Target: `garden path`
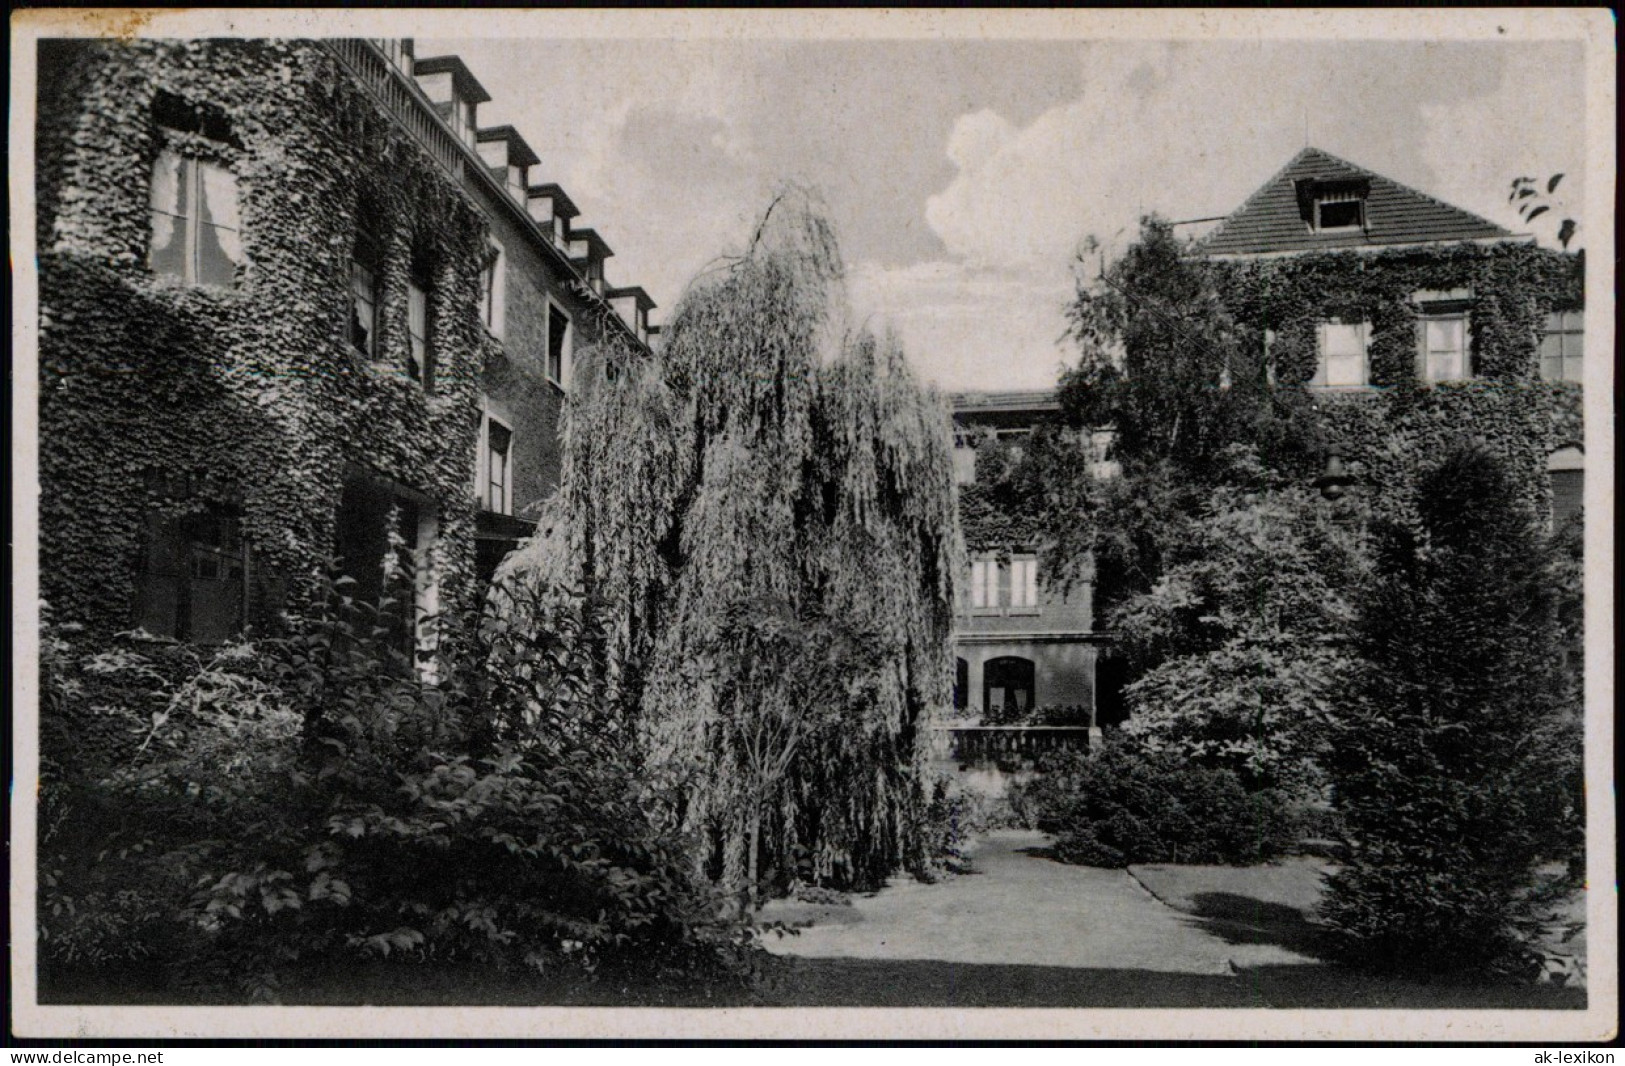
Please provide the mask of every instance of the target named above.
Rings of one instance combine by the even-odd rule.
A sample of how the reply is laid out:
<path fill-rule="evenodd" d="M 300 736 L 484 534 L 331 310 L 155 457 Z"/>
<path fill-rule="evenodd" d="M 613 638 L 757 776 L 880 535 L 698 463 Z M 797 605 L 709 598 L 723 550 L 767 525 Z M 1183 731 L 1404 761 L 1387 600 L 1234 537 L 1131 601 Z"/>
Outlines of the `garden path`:
<path fill-rule="evenodd" d="M 1249 937 L 1222 937 L 1211 923 L 1173 909 L 1156 898 L 1128 872 L 1062 864 L 1044 855 L 1048 837 L 1028 830 L 998 830 L 981 839 L 971 856 L 973 872 L 928 885 L 900 877 L 876 894 L 854 898 L 850 906 L 823 906 L 778 902 L 763 911 L 764 921 L 814 922 L 796 936 L 766 937 L 767 949 L 779 955 L 827 959 L 924 960 L 991 965 L 1021 965 L 1221 975 L 1259 966 L 1314 965 L 1318 961 L 1273 942 L 1246 942 Z"/>

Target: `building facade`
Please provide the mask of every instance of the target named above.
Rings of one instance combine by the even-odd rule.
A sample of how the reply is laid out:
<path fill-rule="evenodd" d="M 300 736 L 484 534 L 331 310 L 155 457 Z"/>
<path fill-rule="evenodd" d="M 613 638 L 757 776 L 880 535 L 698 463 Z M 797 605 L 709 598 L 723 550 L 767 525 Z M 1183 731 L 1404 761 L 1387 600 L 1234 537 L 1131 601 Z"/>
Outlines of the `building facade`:
<path fill-rule="evenodd" d="M 602 277 L 608 246 L 571 228 L 578 211 L 559 187 L 537 181 L 540 161 L 513 127 L 479 128 L 478 107 L 490 97 L 457 57 L 416 58 L 411 41 L 45 41 L 40 45 L 37 185 L 40 292 L 41 592 L 58 619 L 104 634 L 138 629 L 155 638 L 214 644 L 309 608 L 331 566 L 355 582 L 351 595 L 377 600 L 393 576 L 414 607 L 400 639 L 429 676 L 458 639 L 431 619 L 472 610 L 499 558 L 532 530 L 532 518 L 558 481 L 561 418 L 577 351 L 609 340 L 646 351 L 651 303 L 645 296 L 621 316 Z"/>
<path fill-rule="evenodd" d="M 1379 506 L 1396 505 L 1413 476 L 1454 439 L 1476 439 L 1497 453 L 1527 490 L 1527 502 L 1555 528 L 1578 518 L 1581 510 L 1584 460 L 1582 419 L 1584 256 L 1538 247 L 1534 240 L 1315 148 L 1305 148 L 1231 215 L 1193 245 L 1191 253 L 1210 264 L 1225 306 L 1241 331 L 1263 343 L 1265 372 L 1277 387 L 1304 387 L 1314 400 L 1327 441 L 1341 452 L 1357 485 L 1363 485 Z"/>
<path fill-rule="evenodd" d="M 1407 485 L 1454 441 L 1473 439 L 1496 451 L 1551 529 L 1581 520 L 1583 493 L 1584 256 L 1540 248 L 1533 240 L 1314 148 L 1308 148 L 1187 251 L 1207 265 L 1239 338 L 1264 348 L 1258 366 L 1272 388 L 1304 390 L 1329 448 L 1337 449 L 1354 486 L 1378 508 L 1402 508 Z M 987 723 L 1060 717 L 1071 723 L 1110 727 L 1123 721 L 1123 668 L 1093 615 L 1093 586 L 1085 580 L 1065 590 L 1045 586 L 1037 529 L 1027 528 L 1018 488 L 1000 484 L 1002 471 L 1035 425 L 1058 410 L 1054 393 L 1048 391 L 962 394 L 953 398 L 961 518 L 969 560 L 957 609 L 955 715 Z M 1092 440 L 1096 476 L 1113 476 L 1108 431 Z M 1228 387 L 1226 366 L 1215 373 L 1214 388 Z"/>
<path fill-rule="evenodd" d="M 999 466 L 1016 458 L 1035 425 L 1059 410 L 1053 391 L 960 393 L 951 398 L 955 435 L 954 463 L 969 567 L 959 580 L 956 607 L 954 717 L 990 723 L 1019 722 L 1089 726 L 1113 723 L 1108 709 L 1098 706 L 1097 679 L 1105 637 L 1095 630 L 1091 582 L 1083 580 L 1064 588 L 1042 579 L 1037 531 L 1027 527 L 1019 502 L 1006 499 L 996 483 Z"/>

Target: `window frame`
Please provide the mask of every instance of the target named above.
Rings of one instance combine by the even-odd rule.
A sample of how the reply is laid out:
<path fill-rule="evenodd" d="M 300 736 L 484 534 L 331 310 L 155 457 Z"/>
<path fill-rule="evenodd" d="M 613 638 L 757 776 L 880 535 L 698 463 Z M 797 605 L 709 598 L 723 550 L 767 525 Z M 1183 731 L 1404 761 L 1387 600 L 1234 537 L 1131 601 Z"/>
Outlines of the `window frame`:
<path fill-rule="evenodd" d="M 1367 389 L 1371 387 L 1370 360 L 1370 344 L 1371 322 L 1364 319 L 1354 322 L 1347 322 L 1336 317 L 1316 323 L 1316 371 L 1309 384 L 1311 388 L 1330 391 Z M 1359 343 L 1360 370 L 1358 383 L 1331 383 L 1330 354 L 1328 350 L 1328 330 L 1333 327 L 1356 329 Z"/>
<path fill-rule="evenodd" d="M 1571 308 L 1564 310 L 1553 310 L 1546 313 L 1537 348 L 1540 380 L 1552 382 L 1584 383 L 1584 310 Z M 1558 342 L 1557 366 L 1558 372 L 1555 377 L 1548 373 L 1549 357 L 1545 351 L 1548 340 L 1555 338 Z M 1568 351 L 1568 338 L 1573 338 L 1577 349 L 1572 355 Z M 1571 363 L 1575 374 L 1569 375 Z"/>
<path fill-rule="evenodd" d="M 357 226 L 349 259 L 350 287 L 348 305 L 348 342 L 352 350 L 369 361 L 377 361 L 381 354 L 381 337 L 383 255 L 381 245 L 365 227 Z M 357 343 L 356 327 L 363 324 L 358 308 L 363 298 L 368 305 L 366 328 L 367 344 L 363 346 Z M 366 272 L 368 293 L 364 297 L 358 288 L 358 272 Z"/>
<path fill-rule="evenodd" d="M 1426 385 L 1473 380 L 1471 313 L 1469 308 L 1452 304 L 1424 304 L 1417 316 L 1417 377 Z M 1459 323 L 1459 354 L 1460 375 L 1436 378 L 1432 373 L 1434 351 L 1430 342 L 1431 324 L 1448 322 Z"/>
<path fill-rule="evenodd" d="M 1367 210 L 1366 197 L 1357 195 L 1347 196 L 1320 194 L 1315 197 L 1313 207 L 1314 228 L 1316 233 L 1344 233 L 1365 232 L 1367 228 Z M 1324 209 L 1329 206 L 1340 206 L 1352 203 L 1355 207 L 1356 220 L 1352 223 L 1328 224 L 1324 221 Z"/>
<path fill-rule="evenodd" d="M 261 577 L 252 542 L 244 530 L 241 508 L 214 501 L 205 501 L 183 514 L 168 514 L 152 509 L 143 516 L 142 530 L 133 570 L 134 593 L 130 605 L 133 625 L 163 640 L 213 646 L 236 640 L 253 625 L 257 583 Z M 198 613 L 194 608 L 200 587 L 228 588 L 235 581 L 234 619 L 225 633 L 196 636 Z M 144 624 L 166 598 L 169 618 L 163 632 L 153 632 Z M 226 569 L 225 579 L 198 573 L 198 563 L 203 559 L 215 560 Z M 155 565 L 155 559 L 166 548 L 173 549 L 172 570 L 166 572 Z M 199 536 L 196 531 L 206 524 L 227 532 L 212 539 Z M 153 585 L 157 579 L 167 578 L 174 584 L 167 596 Z"/>
<path fill-rule="evenodd" d="M 227 160 L 211 153 L 184 150 L 186 146 L 167 139 L 160 147 L 149 170 L 147 270 L 155 277 L 175 277 L 188 286 L 229 290 L 237 287 L 239 275 L 247 263 L 241 214 L 242 206 L 241 189 L 236 172 Z M 217 240 L 222 255 L 231 265 L 231 279 L 222 282 L 204 279 L 202 270 L 203 232 L 205 228 L 233 234 L 237 244 L 237 255 L 234 259 L 226 250 L 225 242 Z M 203 167 L 218 172 L 228 180 L 233 213 L 237 216 L 237 226 L 229 226 L 204 217 L 207 201 Z M 181 241 L 181 272 L 160 268 L 155 261 L 157 251 L 157 216 L 167 217 L 181 231 L 170 239 Z M 159 207 L 156 202 L 159 172 L 168 159 L 175 162 L 180 213 Z"/>
<path fill-rule="evenodd" d="M 515 432 L 511 422 L 487 409 L 482 414 L 477 473 L 478 499 L 484 510 L 494 514 L 513 516 L 513 467 Z M 501 489 L 503 504 L 499 507 L 491 491 L 497 483 L 492 470 L 492 461 L 496 453 L 493 448 L 491 431 L 494 426 L 501 429 L 507 436 L 506 448 L 504 452 Z"/>
<path fill-rule="evenodd" d="M 408 281 L 407 294 L 407 342 L 405 370 L 408 377 L 428 392 L 433 392 L 436 356 L 434 343 L 435 309 L 435 289 L 428 271 L 415 271 Z"/>
<path fill-rule="evenodd" d="M 504 337 L 506 256 L 504 245 L 496 237 L 489 237 L 490 257 L 481 273 L 481 317 L 488 334 L 500 340 Z"/>
<path fill-rule="evenodd" d="M 561 303 L 549 295 L 548 300 L 548 324 L 547 345 L 544 355 L 544 377 L 561 390 L 567 390 L 570 382 L 575 330 L 573 318 Z M 555 314 L 563 318 L 565 326 L 559 354 L 559 365 L 555 373 L 553 345 L 553 323 Z"/>

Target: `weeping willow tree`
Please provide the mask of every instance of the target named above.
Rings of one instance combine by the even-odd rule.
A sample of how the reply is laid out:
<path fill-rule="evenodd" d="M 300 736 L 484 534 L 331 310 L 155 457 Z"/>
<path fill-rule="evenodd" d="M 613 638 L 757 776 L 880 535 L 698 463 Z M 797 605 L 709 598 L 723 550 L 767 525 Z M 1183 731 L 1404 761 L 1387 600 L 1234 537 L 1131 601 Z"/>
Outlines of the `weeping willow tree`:
<path fill-rule="evenodd" d="M 632 718 L 648 780 L 669 786 L 656 814 L 693 835 L 696 869 L 742 895 L 795 878 L 843 886 L 873 886 L 894 871 L 923 864 L 922 833 L 929 788 L 925 731 L 932 710 L 949 699 L 952 587 L 957 539 L 948 421 L 942 400 L 917 386 L 894 339 L 849 327 L 840 257 L 832 230 L 809 195 L 795 190 L 774 201 L 746 252 L 697 277 L 671 317 L 664 352 L 654 359 L 609 344 L 584 354 L 568 414 L 562 482 L 539 536 L 509 558 L 501 581 L 572 598 L 603 613 L 600 694 Z"/>

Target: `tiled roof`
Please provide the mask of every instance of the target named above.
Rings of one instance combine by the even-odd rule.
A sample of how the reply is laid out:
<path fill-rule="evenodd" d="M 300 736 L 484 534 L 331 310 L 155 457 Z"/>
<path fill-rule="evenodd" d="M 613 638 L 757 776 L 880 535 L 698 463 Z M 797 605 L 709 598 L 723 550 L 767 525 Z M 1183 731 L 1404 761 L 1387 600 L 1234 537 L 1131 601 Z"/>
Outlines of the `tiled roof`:
<path fill-rule="evenodd" d="M 1513 238 L 1513 234 L 1499 225 L 1314 148 L 1306 147 L 1192 250 L 1200 255 L 1243 255 L 1330 249 Z M 1367 191 L 1364 229 L 1314 232 L 1306 218 L 1305 201 L 1300 195 L 1300 182 L 1336 182 L 1356 184 Z"/>

